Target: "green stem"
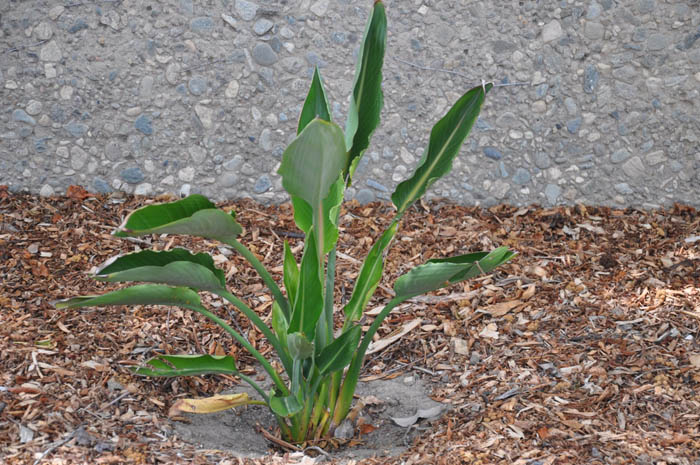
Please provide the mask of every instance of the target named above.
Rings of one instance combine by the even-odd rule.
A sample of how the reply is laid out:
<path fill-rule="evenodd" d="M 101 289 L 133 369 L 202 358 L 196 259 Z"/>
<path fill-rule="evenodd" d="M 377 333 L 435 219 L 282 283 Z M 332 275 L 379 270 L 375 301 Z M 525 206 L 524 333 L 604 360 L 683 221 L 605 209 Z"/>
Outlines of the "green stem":
<path fill-rule="evenodd" d="M 241 300 L 226 290 L 219 291 L 215 291 L 216 294 L 222 297 L 231 303 L 249 318 L 250 320 L 262 333 L 266 337 L 277 353 L 284 368 L 287 373 L 291 373 L 292 365 L 291 357 L 287 353 L 279 340 L 269 327 L 264 323 L 256 313 Z"/>
<path fill-rule="evenodd" d="M 374 335 L 381 325 L 386 316 L 398 305 L 408 298 L 400 295 L 392 299 L 377 316 L 365 335 L 355 354 L 346 374 L 345 379 L 340 389 L 340 394 L 337 401 L 333 415 L 333 425 L 337 426 L 344 420 L 350 410 L 353 397 L 366 351 Z"/>
<path fill-rule="evenodd" d="M 223 320 L 205 308 L 197 305 L 182 305 L 183 307 L 188 308 L 205 316 L 225 330 L 227 332 L 247 350 L 254 356 L 267 372 L 275 384 L 285 395 L 289 395 L 289 391 L 281 379 L 279 375 L 267 360 L 240 334 L 232 328 Z"/>
<path fill-rule="evenodd" d="M 282 293 L 279 287 L 268 271 L 256 256 L 244 245 L 235 239 L 230 240 L 232 241 L 225 243 L 231 246 L 247 260 L 259 274 L 272 294 L 285 315 L 288 321 L 290 320 L 291 311 L 289 302 Z"/>

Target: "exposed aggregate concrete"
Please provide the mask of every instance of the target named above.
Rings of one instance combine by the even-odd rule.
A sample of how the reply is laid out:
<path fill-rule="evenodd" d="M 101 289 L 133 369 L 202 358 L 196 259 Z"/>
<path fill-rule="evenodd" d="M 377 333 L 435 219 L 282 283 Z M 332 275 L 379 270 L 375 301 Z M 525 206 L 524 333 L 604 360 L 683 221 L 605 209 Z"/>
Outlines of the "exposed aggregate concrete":
<path fill-rule="evenodd" d="M 5 3 L 0 14 L 0 184 L 47 195 L 63 192 L 69 184 L 81 184 L 93 191 L 121 190 L 145 195 L 201 192 L 216 199 L 251 197 L 267 203 L 287 200 L 276 171 L 285 145 L 295 136 L 296 122 L 314 66 L 320 67 L 335 119 L 342 127 L 353 81 L 354 64 L 371 1 L 341 0 L 145 0 L 66 2 L 31 0 Z M 527 85 L 496 87 L 489 95 L 481 116 L 448 177 L 434 185 L 430 193 L 469 205 L 579 203 L 654 207 L 679 202 L 700 206 L 700 5 L 697 0 L 500 1 L 452 0 L 386 0 L 390 30 L 384 72 L 385 105 L 380 126 L 347 194 L 363 202 L 389 198 L 395 185 L 411 173 L 427 144 L 430 128 L 462 93 L 483 80 Z"/>

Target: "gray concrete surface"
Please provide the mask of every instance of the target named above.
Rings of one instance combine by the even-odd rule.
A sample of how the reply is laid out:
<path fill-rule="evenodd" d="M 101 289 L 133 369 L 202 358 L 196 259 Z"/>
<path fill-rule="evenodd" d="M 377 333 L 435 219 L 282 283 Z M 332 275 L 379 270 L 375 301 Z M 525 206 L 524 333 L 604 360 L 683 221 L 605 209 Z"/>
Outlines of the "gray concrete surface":
<path fill-rule="evenodd" d="M 314 64 L 320 67 L 336 119 L 343 127 L 356 56 L 371 0 L 139 0 L 105 1 L 71 0 L 0 0 L 0 184 L 45 195 L 64 192 L 70 183 L 100 192 L 115 190 L 144 194 L 201 192 L 217 200 L 250 197 L 265 202 L 287 201 L 276 171 L 284 147 L 294 137 L 296 121 Z M 450 176 L 435 185 L 430 194 L 470 205 L 515 204 L 587 204 L 654 207 L 680 202 L 700 207 L 700 99 L 700 2 L 696 0 L 495 1 L 457 0 L 386 0 L 390 30 L 384 76 L 385 104 L 382 123 L 347 195 L 363 202 L 389 198 L 394 186 L 412 172 L 427 142 L 430 128 L 463 92 L 484 80 L 527 85 L 494 88 Z"/>

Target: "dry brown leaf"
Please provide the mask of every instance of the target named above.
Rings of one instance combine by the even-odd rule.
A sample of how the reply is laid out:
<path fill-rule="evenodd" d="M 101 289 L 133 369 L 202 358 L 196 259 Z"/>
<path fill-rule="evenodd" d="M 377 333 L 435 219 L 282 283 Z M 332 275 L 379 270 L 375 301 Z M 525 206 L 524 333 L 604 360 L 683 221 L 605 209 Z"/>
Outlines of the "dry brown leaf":
<path fill-rule="evenodd" d="M 514 300 L 512 301 L 502 302 L 487 307 L 482 310 L 487 313 L 493 317 L 500 317 L 508 313 L 515 308 L 516 308 L 524 303 L 520 300 Z"/>
<path fill-rule="evenodd" d="M 379 352 L 400 339 L 421 324 L 422 320 L 421 318 L 417 318 L 404 324 L 401 328 L 391 333 L 385 337 L 371 343 L 370 344 L 366 353 L 367 355 L 374 353 Z"/>
<path fill-rule="evenodd" d="M 201 414 L 217 412 L 245 405 L 264 405 L 264 402 L 256 400 L 250 399 L 247 393 L 238 393 L 240 394 L 217 395 L 211 397 L 198 399 L 180 399 L 173 404 L 169 411 L 169 417 L 176 416 L 183 412 Z"/>

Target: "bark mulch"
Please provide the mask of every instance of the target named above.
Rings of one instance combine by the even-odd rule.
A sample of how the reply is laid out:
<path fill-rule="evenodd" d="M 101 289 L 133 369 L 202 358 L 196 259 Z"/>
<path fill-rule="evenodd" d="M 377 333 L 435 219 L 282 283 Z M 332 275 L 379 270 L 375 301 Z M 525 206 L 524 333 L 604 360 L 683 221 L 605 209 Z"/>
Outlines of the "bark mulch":
<path fill-rule="evenodd" d="M 492 463 L 534 465 L 569 463 L 700 464 L 700 217 L 694 208 L 677 205 L 665 212 L 583 206 L 550 208 L 497 206 L 486 210 L 435 203 L 418 205 L 406 217 L 387 258 L 386 277 L 368 308 L 375 309 L 390 298 L 394 278 L 428 259 L 508 245 L 520 254 L 493 274 L 414 300 L 391 313 L 379 334 L 379 349 L 367 358 L 363 379 L 420 377 L 432 387 L 432 397 L 452 408 L 438 422 L 417 424 L 418 438 L 403 456 L 364 462 L 417 464 Z M 226 273 L 231 290 L 268 319 L 271 300 L 252 269 L 236 254 L 209 241 L 177 237 L 150 237 L 128 241 L 109 235 L 128 211 L 155 200 L 121 195 L 95 196 L 72 186 L 64 197 L 42 198 L 9 192 L 0 186 L 0 459 L 5 463 L 223 463 L 244 463 L 223 452 L 199 449 L 174 437 L 166 412 L 177 398 L 216 394 L 240 382 L 235 377 L 209 376 L 164 381 L 133 376 L 128 369 L 158 352 L 234 354 L 245 373 L 259 376 L 253 360 L 213 325 L 186 310 L 151 307 L 117 307 L 57 312 L 50 301 L 78 295 L 101 293 L 116 286 L 92 281 L 86 272 L 115 254 L 145 248 L 165 249 L 180 245 L 211 253 Z M 264 206 L 245 200 L 229 204 L 246 230 L 242 239 L 280 279 L 283 238 L 300 254 L 303 239 L 294 225 L 290 205 Z M 348 298 L 361 261 L 392 215 L 392 207 L 385 204 L 349 205 L 341 213 L 337 290 L 338 305 Z M 204 301 L 238 325 L 264 353 L 270 350 L 262 336 L 218 300 Z M 322 463 L 298 453 L 271 449 L 271 454 L 258 463 Z"/>

